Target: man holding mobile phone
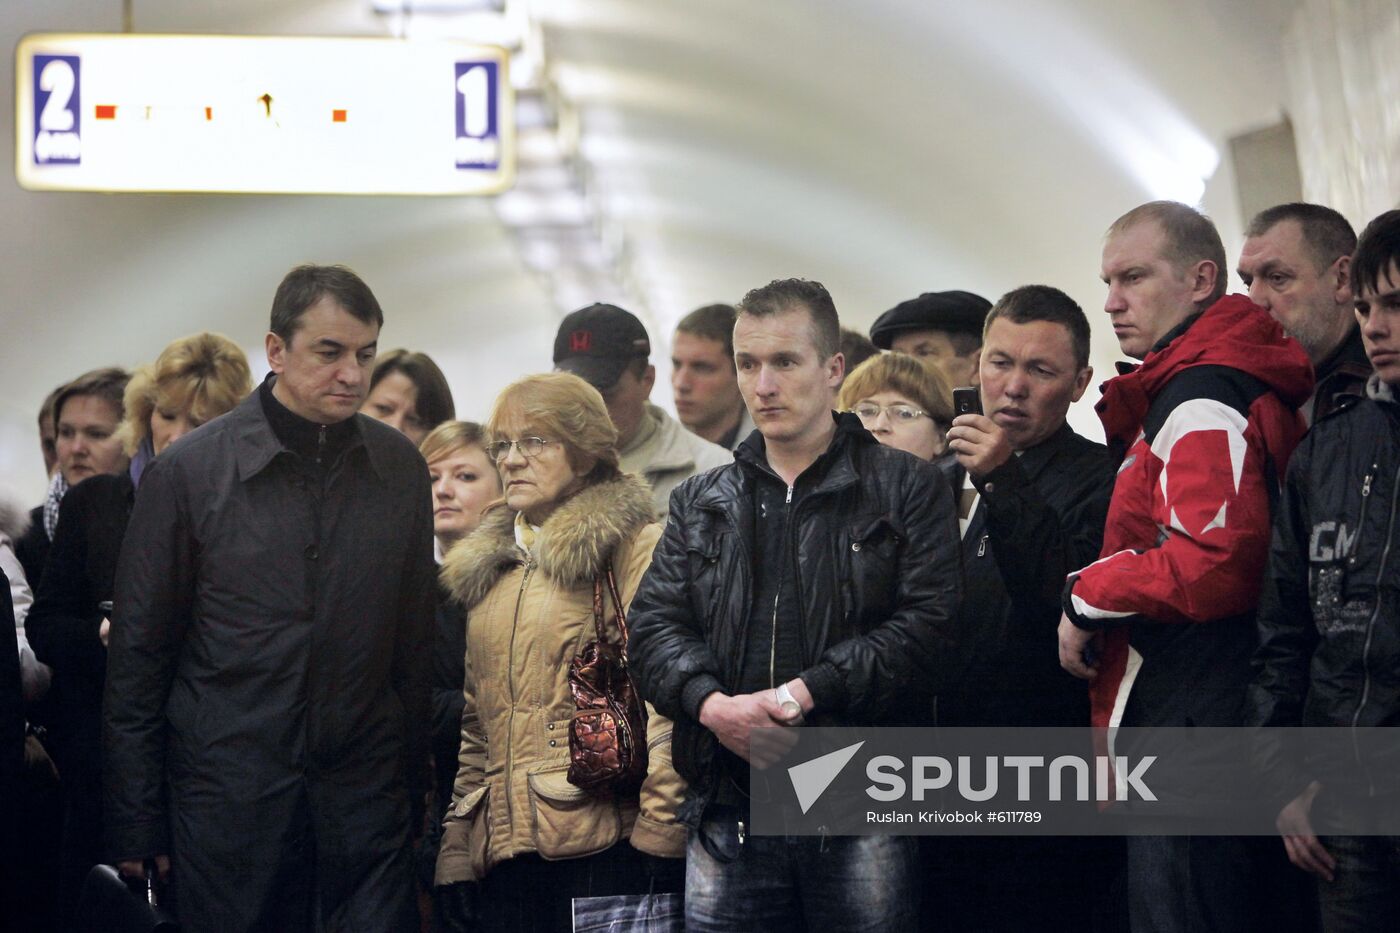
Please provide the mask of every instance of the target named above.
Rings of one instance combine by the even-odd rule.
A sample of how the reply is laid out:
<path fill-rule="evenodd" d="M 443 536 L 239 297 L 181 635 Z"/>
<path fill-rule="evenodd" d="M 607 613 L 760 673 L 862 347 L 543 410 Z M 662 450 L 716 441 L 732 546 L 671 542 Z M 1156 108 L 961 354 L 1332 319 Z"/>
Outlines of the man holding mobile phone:
<path fill-rule="evenodd" d="M 1113 475 L 1106 447 L 1077 435 L 1065 421 L 1070 405 L 1081 398 L 1091 380 L 1089 323 L 1080 307 L 1059 289 L 1031 284 L 1004 295 L 987 315 L 980 361 L 981 398 L 976 387 L 955 389 L 955 417 L 948 435 L 954 487 L 959 493 L 965 596 L 958 617 L 962 665 L 936 701 L 939 726 L 1080 726 L 1088 719 L 1088 689 L 1058 666 L 1054 650 L 1064 577 L 1098 555 Z M 1095 839 L 1071 839 L 940 837 L 925 854 L 937 908 L 924 912 L 942 929 L 1025 930 L 1052 916 L 1068 927 L 1090 929 L 1093 877 L 1108 874 L 1085 871 L 1085 865 L 1112 857 L 1113 847 Z M 1000 868 L 1009 863 L 1022 867 L 1011 874 Z"/>

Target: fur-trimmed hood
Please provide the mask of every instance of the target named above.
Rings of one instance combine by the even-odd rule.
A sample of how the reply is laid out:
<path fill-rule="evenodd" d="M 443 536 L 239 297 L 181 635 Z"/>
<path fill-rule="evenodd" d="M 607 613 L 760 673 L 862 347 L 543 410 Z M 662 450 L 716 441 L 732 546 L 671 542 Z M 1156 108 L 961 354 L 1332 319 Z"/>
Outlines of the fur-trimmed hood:
<path fill-rule="evenodd" d="M 622 541 L 631 539 L 638 531 L 653 520 L 650 486 L 631 473 L 585 488 L 558 507 L 541 527 L 537 541 L 539 570 L 560 586 L 574 587 L 595 579 Z M 480 602 L 501 576 L 524 561 L 514 535 L 515 511 L 503 505 L 489 511 L 475 531 L 449 549 L 439 572 L 443 584 L 456 601 L 469 608 Z"/>

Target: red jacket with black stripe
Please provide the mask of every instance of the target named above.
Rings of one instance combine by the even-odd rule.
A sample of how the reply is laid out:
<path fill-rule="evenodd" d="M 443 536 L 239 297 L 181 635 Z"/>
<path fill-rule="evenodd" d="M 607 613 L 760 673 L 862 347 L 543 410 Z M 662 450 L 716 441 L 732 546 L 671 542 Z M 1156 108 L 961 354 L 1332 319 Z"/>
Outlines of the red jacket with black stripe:
<path fill-rule="evenodd" d="M 1106 524 L 1101 559 L 1068 577 L 1063 608 L 1077 626 L 1105 631 L 1098 676 L 1090 686 L 1093 725 L 1238 725 L 1256 640 L 1254 617 L 1271 534 L 1271 514 L 1289 457 L 1306 429 L 1297 409 L 1310 395 L 1314 374 L 1305 353 L 1264 310 L 1241 296 L 1226 296 L 1167 336 L 1143 361 L 1105 384 L 1098 409 L 1111 449 L 1122 454 Z"/>

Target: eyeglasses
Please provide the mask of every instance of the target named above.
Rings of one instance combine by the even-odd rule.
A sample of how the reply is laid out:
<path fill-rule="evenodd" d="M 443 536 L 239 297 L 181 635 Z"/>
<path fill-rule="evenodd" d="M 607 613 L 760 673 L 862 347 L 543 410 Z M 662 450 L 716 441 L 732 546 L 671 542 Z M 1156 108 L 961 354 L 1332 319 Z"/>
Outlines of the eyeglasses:
<path fill-rule="evenodd" d="M 892 422 L 909 423 L 928 414 L 924 411 L 906 404 L 896 404 L 885 406 L 879 406 L 872 403 L 862 403 L 851 409 L 865 424 L 873 423 L 883 412 L 887 413 Z"/>
<path fill-rule="evenodd" d="M 518 449 L 522 456 L 527 459 L 531 459 L 539 455 L 548 444 L 559 442 L 546 440 L 537 436 L 531 436 L 512 440 L 500 440 L 487 445 L 487 452 L 494 462 L 499 463 L 506 459 L 509 455 L 512 447 Z"/>

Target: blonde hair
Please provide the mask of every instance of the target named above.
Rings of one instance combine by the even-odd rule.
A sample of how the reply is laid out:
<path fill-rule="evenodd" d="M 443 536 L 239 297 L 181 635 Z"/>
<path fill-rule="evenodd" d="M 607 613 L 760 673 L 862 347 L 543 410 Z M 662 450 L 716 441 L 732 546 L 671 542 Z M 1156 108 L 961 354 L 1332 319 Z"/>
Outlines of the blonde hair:
<path fill-rule="evenodd" d="M 420 445 L 420 452 L 426 462 L 430 463 L 444 457 L 460 448 L 475 448 L 484 450 L 485 442 L 483 427 L 476 422 L 449 420 L 439 424 L 429 432 Z"/>
<path fill-rule="evenodd" d="M 894 392 L 907 398 L 927 413 L 940 429 L 946 430 L 953 419 L 952 392 L 946 377 L 938 367 L 919 358 L 901 353 L 890 352 L 871 357 L 854 369 L 846 378 L 840 389 L 839 406 L 842 410 L 850 410 L 860 400 L 885 391 Z"/>
<path fill-rule="evenodd" d="M 134 454 L 149 433 L 151 416 L 157 408 L 187 410 L 192 420 L 202 424 L 232 409 L 251 392 L 251 372 L 244 352 L 226 336 L 206 332 L 174 340 L 161 353 L 153 365 L 141 368 L 133 375 L 125 390 L 125 416 L 119 431 L 124 448 L 129 456 Z"/>
<path fill-rule="evenodd" d="M 570 467 L 577 473 L 586 471 L 585 483 L 592 484 L 613 478 L 619 474 L 618 436 L 601 395 L 593 386 L 574 374 L 561 372 L 527 376 L 507 386 L 496 399 L 484 424 L 487 444 L 509 439 L 511 430 L 539 431 L 548 440 L 561 441 Z"/>

